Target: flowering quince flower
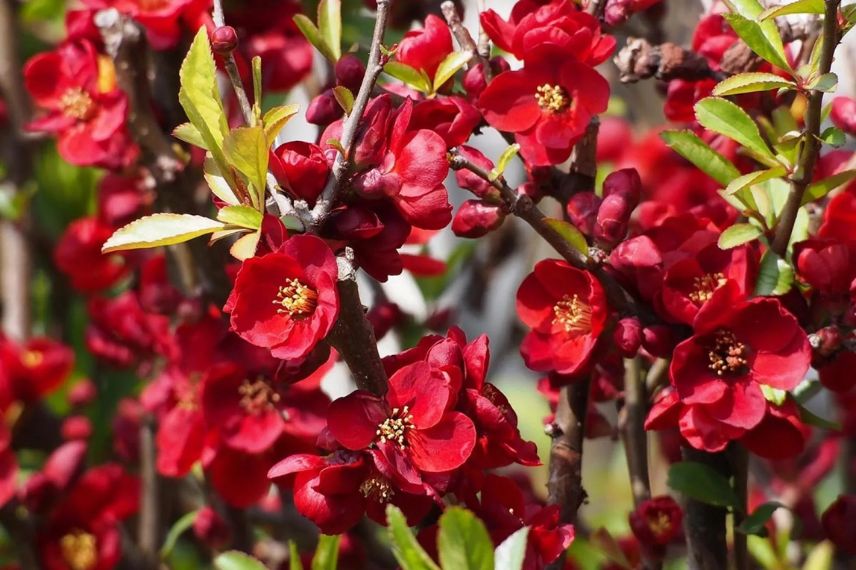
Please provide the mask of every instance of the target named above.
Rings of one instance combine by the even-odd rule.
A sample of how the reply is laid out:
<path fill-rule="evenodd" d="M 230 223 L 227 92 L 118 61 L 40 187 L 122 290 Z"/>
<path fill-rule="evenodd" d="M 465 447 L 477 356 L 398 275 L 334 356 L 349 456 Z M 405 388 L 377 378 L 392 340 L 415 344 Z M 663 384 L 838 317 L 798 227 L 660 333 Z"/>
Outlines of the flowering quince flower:
<path fill-rule="evenodd" d="M 682 534 L 682 524 L 683 513 L 681 508 L 672 497 L 665 495 L 652 498 L 641 502 L 629 516 L 629 522 L 633 533 L 643 546 L 656 549 L 667 545 Z"/>
<path fill-rule="evenodd" d="M 588 364 L 600 334 L 604 328 L 608 312 L 604 291 L 599 282 L 589 273 L 572 267 L 563 261 L 555 260 L 545 260 L 536 264 L 532 273 L 522 283 L 517 294 L 517 312 L 522 321 L 532 329 L 521 343 L 521 352 L 527 367 L 537 371 L 555 371 L 560 374 L 571 375 L 581 372 Z"/>
<path fill-rule="evenodd" d="M 436 15 L 430 14 L 426 17 L 424 28 L 420 30 L 412 30 L 406 33 L 404 37 L 399 43 L 395 55 L 396 60 L 415 69 L 423 70 L 432 80 L 437 69 L 446 56 L 453 51 L 452 38 L 449 27 L 443 19 Z"/>
<path fill-rule="evenodd" d="M 476 437 L 475 427 L 471 419 L 459 412 L 451 410 L 456 394 L 449 373 L 424 362 L 416 362 L 399 369 L 389 380 L 389 391 L 383 399 L 360 390 L 332 402 L 328 412 L 328 427 L 333 437 L 346 448 L 357 451 L 376 447 L 395 469 L 403 462 L 409 463 L 420 472 L 437 473 L 454 470 L 464 464 L 474 449 Z"/>
<path fill-rule="evenodd" d="M 235 280 L 235 285 L 223 310 L 231 315 L 231 327 L 237 334 L 250 343 L 270 350 L 273 357 L 281 359 L 298 359 L 307 356 L 320 340 L 328 334 L 338 315 L 338 295 L 336 287 L 338 272 L 335 256 L 323 240 L 310 235 L 302 236 L 298 235 L 288 239 L 278 251 L 245 260 Z"/>
<path fill-rule="evenodd" d="M 330 165 L 321 148 L 316 145 L 300 141 L 293 141 L 282 144 L 271 153 L 270 167 L 273 174 L 284 189 L 297 198 L 306 200 L 311 206 L 321 193 L 327 182 L 330 172 Z"/>
<path fill-rule="evenodd" d="M 61 156 L 72 164 L 83 166 L 92 165 L 115 167 L 128 163 L 132 157 L 128 149 L 132 146 L 126 130 L 127 101 L 122 91 L 116 87 L 113 69 L 101 59 L 90 42 L 81 41 L 63 44 L 53 51 L 39 54 L 30 59 L 24 67 L 25 85 L 37 106 L 47 111 L 28 125 L 31 130 L 56 134 L 58 138 L 58 149 Z"/>
<path fill-rule="evenodd" d="M 95 217 L 85 217 L 74 221 L 66 229 L 56 246 L 54 257 L 57 267 L 69 277 L 74 288 L 85 293 L 95 293 L 113 286 L 130 272 L 131 267 L 127 262 L 127 256 L 118 254 L 101 254 L 101 248 L 114 231 L 113 227 L 105 224 Z"/>
<path fill-rule="evenodd" d="M 794 244 L 794 256 L 796 268 L 800 278 L 806 282 L 818 294 L 825 297 L 849 297 L 852 283 L 856 276 L 856 241 L 826 238 L 822 239 L 814 238 Z"/>
<path fill-rule="evenodd" d="M 44 337 L 32 338 L 21 345 L 0 336 L 0 375 L 0 379 L 4 380 L 0 397 L 0 408 L 10 404 L 12 399 L 27 403 L 33 403 L 54 391 L 68 378 L 74 368 L 74 353 L 71 348 L 54 340 Z"/>
<path fill-rule="evenodd" d="M 445 141 L 448 148 L 456 147 L 462 145 L 468 141 L 481 119 L 481 114 L 472 104 L 462 97 L 450 96 L 441 98 L 429 99 L 418 102 L 414 105 L 409 129 L 414 130 L 428 129 L 441 136 Z"/>
<path fill-rule="evenodd" d="M 592 117 L 606 110 L 609 98 L 609 84 L 597 71 L 585 64 L 566 57 L 560 53 L 549 51 L 537 60 L 528 61 L 523 69 L 501 73 L 493 79 L 479 97 L 478 104 L 488 124 L 500 131 L 514 133 L 522 155 L 531 166 L 542 166 L 560 163 L 568 158 L 574 145 L 582 136 Z"/>
<path fill-rule="evenodd" d="M 181 38 L 183 32 L 195 30 L 204 23 L 202 17 L 210 7 L 210 0 L 84 0 L 84 5 L 95 10 L 114 8 L 120 12 L 131 17 L 145 27 L 147 39 L 155 50 L 163 50 L 175 47 Z"/>
<path fill-rule="evenodd" d="M 751 452 L 761 457 L 772 460 L 780 460 L 795 457 L 804 450 L 811 435 L 811 429 L 801 421 L 799 408 L 792 397 L 788 396 L 782 405 L 769 405 L 763 420 L 738 440 Z"/>

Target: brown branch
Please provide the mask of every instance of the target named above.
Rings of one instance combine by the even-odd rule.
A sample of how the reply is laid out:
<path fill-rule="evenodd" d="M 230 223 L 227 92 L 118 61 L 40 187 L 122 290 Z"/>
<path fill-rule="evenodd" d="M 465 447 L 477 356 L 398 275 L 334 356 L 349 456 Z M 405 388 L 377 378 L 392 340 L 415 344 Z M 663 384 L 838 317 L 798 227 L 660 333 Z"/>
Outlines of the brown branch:
<path fill-rule="evenodd" d="M 158 555 L 160 535 L 159 522 L 159 492 L 158 477 L 156 469 L 155 426 L 153 417 L 147 415 L 142 419 L 139 431 L 140 457 L 140 470 L 142 489 L 138 527 L 137 544 L 146 567 L 156 568 L 159 560 Z"/>
<path fill-rule="evenodd" d="M 391 0 L 377 0 L 377 11 L 370 51 L 365 73 L 351 112 L 344 123 L 340 143 L 347 156 L 338 153 L 332 171 L 333 175 L 317 201 L 311 213 L 310 229 L 316 229 L 321 227 L 347 184 L 349 172 L 352 166 L 352 159 L 356 148 L 354 144 L 359 125 L 377 80 L 383 69 L 381 61 L 381 49 L 384 38 Z"/>
<path fill-rule="evenodd" d="M 441 10 L 449 27 L 454 35 L 460 47 L 471 54 L 469 65 L 473 66 L 481 63 L 486 74 L 490 72 L 490 65 L 488 60 L 480 55 L 478 46 L 467 29 L 463 25 L 455 3 L 451 0 L 446 0 L 441 5 Z"/>
<path fill-rule="evenodd" d="M 739 503 L 739 509 L 735 509 L 733 515 L 733 537 L 735 566 L 736 570 L 750 570 L 750 561 L 746 534 L 737 531 L 737 527 L 744 521 L 747 515 L 748 503 L 748 491 L 749 457 L 747 449 L 735 441 L 729 450 L 730 454 L 731 470 L 734 477 L 734 487 Z"/>
<path fill-rule="evenodd" d="M 693 570 L 721 570 L 728 567 L 728 551 L 726 539 L 726 509 L 691 499 L 686 499 L 684 506 L 684 528 L 688 552 L 688 569 Z M 728 478 L 729 472 L 728 461 L 723 453 L 713 454 L 704 452 L 685 446 L 682 451 L 684 460 L 702 463 Z"/>
<path fill-rule="evenodd" d="M 820 91 L 811 91 L 805 120 L 804 145 L 796 171 L 791 178 L 791 187 L 788 198 L 776 227 L 775 235 L 770 249 L 780 256 L 785 255 L 793 229 L 805 192 L 813 177 L 815 165 L 819 155 L 821 144 L 819 137 L 821 122 L 821 113 L 824 93 Z M 829 73 L 836 48 L 840 39 L 837 17 L 838 7 L 840 0 L 825 0 L 825 11 L 821 41 L 823 42 L 818 72 L 819 75 Z"/>
<path fill-rule="evenodd" d="M 628 38 L 627 43 L 615 56 L 614 61 L 619 70 L 619 78 L 622 83 L 632 83 L 653 77 L 660 80 L 668 81 L 674 79 L 696 80 L 712 78 L 719 80 L 724 78 L 723 74 L 716 72 L 710 68 L 705 58 L 691 50 L 685 49 L 671 42 L 655 45 L 642 38 Z"/>
<path fill-rule="evenodd" d="M 618 425 L 624 445 L 634 502 L 636 506 L 651 497 L 650 483 L 647 452 L 647 435 L 644 428 L 644 424 L 647 411 L 647 398 L 645 386 L 641 375 L 639 358 L 625 359 L 624 390 L 624 404 L 619 414 Z"/>

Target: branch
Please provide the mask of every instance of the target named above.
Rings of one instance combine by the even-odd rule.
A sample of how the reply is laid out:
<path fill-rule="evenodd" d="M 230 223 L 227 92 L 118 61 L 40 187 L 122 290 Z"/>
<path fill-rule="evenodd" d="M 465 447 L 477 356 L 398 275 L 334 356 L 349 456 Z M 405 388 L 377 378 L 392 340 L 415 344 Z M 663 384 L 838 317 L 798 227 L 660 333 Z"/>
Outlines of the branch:
<path fill-rule="evenodd" d="M 140 468 L 142 484 L 142 493 L 139 517 L 137 543 L 145 562 L 147 566 L 152 568 L 157 567 L 158 560 L 159 530 L 159 502 L 158 479 L 156 468 L 156 451 L 154 437 L 155 424 L 153 418 L 147 414 L 142 420 L 139 430 L 140 450 Z"/>
<path fill-rule="evenodd" d="M 735 509 L 733 516 L 733 537 L 735 564 L 736 570 L 749 570 L 751 566 L 748 549 L 747 535 L 736 530 L 739 525 L 745 520 L 748 509 L 748 490 L 749 456 L 746 448 L 735 442 L 730 449 L 731 470 L 734 476 L 734 488 L 739 501 L 740 510 Z"/>
<path fill-rule="evenodd" d="M 441 6 L 441 10 L 449 27 L 454 35 L 460 47 L 471 54 L 469 65 L 474 66 L 481 63 L 486 76 L 490 71 L 490 65 L 488 59 L 480 55 L 479 47 L 463 24 L 455 4 L 452 0 L 445 0 Z"/>
<path fill-rule="evenodd" d="M 650 483 L 647 452 L 647 436 L 644 427 L 647 399 L 645 385 L 642 379 L 639 358 L 625 359 L 624 390 L 624 404 L 619 414 L 618 425 L 623 440 L 635 506 L 651 497 Z"/>
<path fill-rule="evenodd" d="M 719 80 L 724 79 L 724 74 L 712 70 L 704 57 L 696 53 L 669 42 L 657 45 L 653 45 L 643 38 L 629 38 L 626 45 L 615 56 L 614 61 L 619 70 L 619 78 L 622 83 L 632 83 L 653 77 L 660 80 L 668 81 L 674 79 L 696 80 L 712 78 Z"/>
<path fill-rule="evenodd" d="M 726 509 L 691 499 L 687 499 L 684 506 L 684 528 L 688 551 L 688 569 L 693 570 L 720 570 L 728 567 L 728 552 L 726 538 Z M 682 450 L 684 460 L 702 463 L 728 477 L 729 465 L 723 453 L 713 454 L 704 452 L 685 446 Z"/>
<path fill-rule="evenodd" d="M 804 146 L 795 174 L 791 177 L 791 188 L 786 203 L 776 227 L 776 232 L 771 248 L 779 257 L 784 257 L 805 192 L 813 177 L 815 165 L 820 152 L 821 142 L 819 138 L 823 97 L 823 91 L 812 91 L 810 95 L 805 119 Z M 825 0 L 825 11 L 821 41 L 823 42 L 817 74 L 825 74 L 830 72 L 835 50 L 840 40 L 840 33 L 837 21 L 838 7 L 840 0 Z"/>
<path fill-rule="evenodd" d="M 340 145 L 348 155 L 338 154 L 332 170 L 333 175 L 317 201 L 311 213 L 311 228 L 316 229 L 321 227 L 346 185 L 355 147 L 353 145 L 362 116 L 368 103 L 376 82 L 383 69 L 381 62 L 381 52 L 391 0 L 377 0 L 376 20 L 366 70 L 351 113 L 344 122 Z"/>

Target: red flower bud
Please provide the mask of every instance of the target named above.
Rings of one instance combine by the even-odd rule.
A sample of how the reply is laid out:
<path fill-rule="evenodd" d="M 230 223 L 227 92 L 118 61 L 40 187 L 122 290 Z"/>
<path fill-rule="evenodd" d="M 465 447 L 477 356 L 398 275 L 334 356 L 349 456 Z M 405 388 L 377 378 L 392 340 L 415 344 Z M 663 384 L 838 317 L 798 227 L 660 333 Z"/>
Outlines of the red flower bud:
<path fill-rule="evenodd" d="M 820 356 L 829 357 L 839 349 L 843 340 L 843 336 L 839 328 L 835 326 L 831 326 L 818 330 L 811 338 L 813 347 Z"/>
<path fill-rule="evenodd" d="M 603 197 L 605 198 L 615 194 L 622 194 L 631 205 L 631 209 L 636 207 L 641 199 L 642 185 L 640 176 L 636 170 L 632 168 L 628 168 L 615 171 L 608 175 L 603 183 Z"/>
<path fill-rule="evenodd" d="M 625 194 L 621 193 L 608 195 L 602 202 L 598 211 L 593 233 L 597 245 L 605 249 L 610 249 L 626 238 L 630 217 L 634 206 Z"/>
<path fill-rule="evenodd" d="M 77 415 L 66 418 L 63 422 L 61 428 L 61 434 L 63 438 L 68 441 L 79 440 L 86 440 L 92 435 L 92 426 L 90 420 L 84 416 Z"/>
<path fill-rule="evenodd" d="M 635 356 L 643 340 L 643 331 L 642 326 L 638 318 L 634 317 L 630 317 L 619 320 L 613 334 L 613 340 L 616 346 L 625 358 L 631 358 Z"/>
<path fill-rule="evenodd" d="M 460 169 L 455 172 L 455 176 L 458 186 L 469 191 L 478 196 L 484 198 L 498 198 L 498 191 L 488 181 L 468 170 L 464 169 Z M 459 148 L 459 152 L 465 159 L 487 171 L 489 171 L 494 168 L 494 164 L 480 151 L 474 148 L 467 146 L 463 146 Z"/>
<path fill-rule="evenodd" d="M 469 97 L 473 98 L 477 98 L 488 84 L 485 76 L 483 64 L 480 63 L 469 68 L 463 77 L 462 84 Z"/>
<path fill-rule="evenodd" d="M 343 115 L 344 111 L 333 95 L 332 90 L 327 89 L 323 92 L 314 98 L 309 105 L 306 112 L 306 120 L 310 123 L 318 125 L 328 125 Z"/>
<path fill-rule="evenodd" d="M 575 226 L 583 233 L 590 236 L 593 232 L 597 216 L 598 210 L 602 201 L 594 192 L 580 192 L 573 195 L 566 206 L 566 211 L 571 222 Z"/>
<path fill-rule="evenodd" d="M 664 325 L 653 325 L 643 329 L 643 337 L 642 344 L 646 351 L 656 357 L 669 357 L 672 351 L 677 343 L 677 339 L 672 328 Z"/>
<path fill-rule="evenodd" d="M 835 125 L 846 133 L 856 137 L 856 100 L 849 97 L 840 96 L 833 100 L 830 114 L 830 118 Z"/>
<path fill-rule="evenodd" d="M 219 549 L 226 545 L 230 540 L 231 536 L 230 529 L 223 519 L 214 509 L 209 506 L 205 506 L 199 510 L 193 524 L 193 532 L 199 541 L 214 549 Z"/>
<path fill-rule="evenodd" d="M 94 383 L 88 379 L 83 379 L 70 388 L 67 397 L 70 404 L 75 407 L 82 407 L 92 402 L 97 395 L 97 389 Z"/>
<path fill-rule="evenodd" d="M 271 159 L 271 169 L 274 175 L 283 187 L 296 197 L 313 203 L 325 187 L 330 170 L 327 159 L 322 149 L 314 144 L 298 141 L 294 141 L 283 144 L 276 148 Z"/>
<path fill-rule="evenodd" d="M 212 35 L 211 44 L 212 50 L 217 54 L 223 56 L 228 55 L 235 50 L 238 44 L 238 38 L 235 29 L 229 25 L 216 28 Z"/>
<path fill-rule="evenodd" d="M 459 208 L 452 222 L 452 231 L 460 237 L 473 238 L 481 237 L 500 226 L 506 215 L 496 206 L 486 204 L 480 200 L 467 200 Z"/>
<path fill-rule="evenodd" d="M 364 65 L 358 57 L 352 54 L 344 54 L 338 61 L 335 66 L 335 76 L 338 85 L 346 87 L 355 94 L 359 89 L 366 70 Z"/>

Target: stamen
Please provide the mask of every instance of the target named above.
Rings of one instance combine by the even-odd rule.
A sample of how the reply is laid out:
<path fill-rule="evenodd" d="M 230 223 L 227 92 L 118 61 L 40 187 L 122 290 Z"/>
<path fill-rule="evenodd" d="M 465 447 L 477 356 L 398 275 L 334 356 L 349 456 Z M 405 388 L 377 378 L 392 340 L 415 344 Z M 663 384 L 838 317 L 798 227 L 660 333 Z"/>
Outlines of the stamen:
<path fill-rule="evenodd" d="M 708 301 L 719 287 L 723 286 L 727 281 L 725 277 L 721 272 L 711 274 L 707 274 L 693 278 L 693 289 L 688 296 L 695 304 L 700 305 Z"/>
<path fill-rule="evenodd" d="M 586 333 L 591 331 L 591 307 L 580 299 L 579 295 L 575 294 L 572 296 L 566 294 L 554 305 L 553 309 L 554 315 L 553 324 L 562 327 L 566 333 Z"/>
<path fill-rule="evenodd" d="M 384 443 L 388 441 L 396 443 L 401 448 L 406 447 L 406 441 L 405 436 L 407 432 L 415 427 L 412 421 L 414 416 L 409 413 L 409 405 L 402 408 L 393 408 L 391 415 L 377 426 L 376 434 L 379 442 Z"/>
<path fill-rule="evenodd" d="M 738 375 L 744 373 L 748 364 L 747 357 L 747 349 L 744 343 L 738 341 L 734 334 L 730 331 L 721 329 L 714 333 L 714 338 L 708 350 L 709 369 L 715 372 L 717 376 L 732 375 Z"/>
<path fill-rule="evenodd" d="M 570 104 L 570 98 L 565 90 L 562 86 L 549 84 L 544 84 L 537 87 L 535 96 L 539 106 L 544 110 L 553 113 L 558 113 L 565 110 Z"/>
<path fill-rule="evenodd" d="M 382 504 L 389 503 L 395 495 L 395 491 L 386 479 L 378 476 L 374 476 L 364 481 L 361 485 L 359 490 L 364 497 Z"/>
<path fill-rule="evenodd" d="M 317 292 L 297 279 L 286 279 L 286 285 L 278 288 L 277 298 L 272 301 L 274 305 L 279 305 L 282 307 L 277 309 L 277 313 L 284 314 L 288 314 L 294 319 L 298 320 L 307 317 L 313 313 L 317 305 Z"/>
<path fill-rule="evenodd" d="M 78 87 L 74 87 L 65 91 L 60 98 L 60 105 L 64 114 L 69 117 L 81 120 L 86 120 L 92 117 L 95 107 L 92 99 L 89 93 Z"/>
<path fill-rule="evenodd" d="M 60 549 L 64 560 L 72 570 L 90 570 L 96 566 L 98 559 L 96 539 L 93 534 L 77 530 L 72 532 L 61 537 L 60 542 Z"/>
<path fill-rule="evenodd" d="M 274 407 L 281 399 L 280 395 L 272 389 L 269 383 L 262 379 L 253 380 L 245 379 L 238 390 L 241 396 L 240 403 L 241 407 L 249 413 L 255 415 L 263 412 Z"/>

